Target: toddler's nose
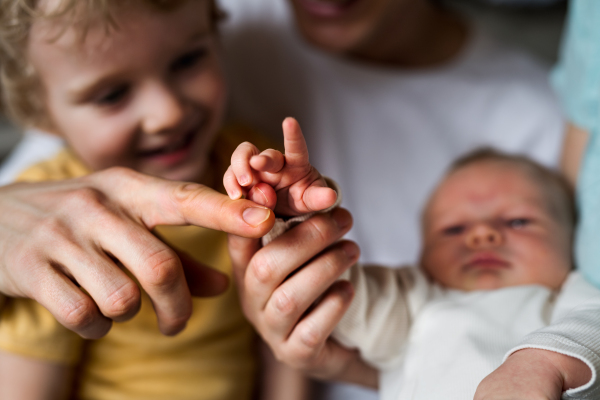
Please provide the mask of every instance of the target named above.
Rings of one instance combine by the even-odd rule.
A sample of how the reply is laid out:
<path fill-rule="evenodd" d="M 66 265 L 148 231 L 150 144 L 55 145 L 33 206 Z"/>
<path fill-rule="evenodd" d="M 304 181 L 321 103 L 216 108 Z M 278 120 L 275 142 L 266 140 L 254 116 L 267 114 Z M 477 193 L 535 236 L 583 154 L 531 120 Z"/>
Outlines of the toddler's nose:
<path fill-rule="evenodd" d="M 147 89 L 146 101 L 144 105 L 144 114 L 143 127 L 145 133 L 152 134 L 161 133 L 178 127 L 181 123 L 185 116 L 185 106 L 179 96 L 168 87 L 164 85 L 154 85 Z"/>
<path fill-rule="evenodd" d="M 481 224 L 472 228 L 468 233 L 465 239 L 467 247 L 475 249 L 479 248 L 494 247 L 498 246 L 502 243 L 503 239 L 501 234 L 498 230 L 491 226 L 487 224 Z"/>

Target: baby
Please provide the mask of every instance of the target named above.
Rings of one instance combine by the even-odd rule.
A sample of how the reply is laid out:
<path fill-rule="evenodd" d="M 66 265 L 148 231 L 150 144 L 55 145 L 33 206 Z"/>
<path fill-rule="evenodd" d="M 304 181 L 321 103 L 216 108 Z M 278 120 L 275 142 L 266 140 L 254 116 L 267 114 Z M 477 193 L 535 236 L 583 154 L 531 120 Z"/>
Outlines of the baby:
<path fill-rule="evenodd" d="M 423 215 L 423 250 L 419 267 L 395 269 L 354 265 L 342 278 L 351 280 L 355 290 L 355 298 L 332 336 L 345 346 L 358 349 L 363 359 L 380 370 L 381 399 L 472 399 L 481 380 L 501 365 L 505 357 L 529 345 L 519 345 L 527 335 L 556 321 L 575 307 L 590 302 L 600 302 L 600 293 L 571 269 L 571 238 L 574 224 L 573 205 L 568 189 L 554 173 L 523 157 L 502 154 L 489 150 L 482 150 L 469 155 L 456 162 L 431 196 Z M 536 348 L 558 352 L 581 360 L 592 368 L 596 358 L 593 352 L 548 335 L 546 343 Z M 562 394 L 563 398 L 584 398 L 592 393 L 590 375 L 578 377 L 578 382 Z M 250 158 L 250 165 L 257 169 L 268 163 L 264 154 Z M 243 158 L 239 150 L 234 154 L 233 162 Z M 277 201 L 288 201 L 285 197 L 277 196 Z M 256 196 L 252 188 L 248 195 Z"/>

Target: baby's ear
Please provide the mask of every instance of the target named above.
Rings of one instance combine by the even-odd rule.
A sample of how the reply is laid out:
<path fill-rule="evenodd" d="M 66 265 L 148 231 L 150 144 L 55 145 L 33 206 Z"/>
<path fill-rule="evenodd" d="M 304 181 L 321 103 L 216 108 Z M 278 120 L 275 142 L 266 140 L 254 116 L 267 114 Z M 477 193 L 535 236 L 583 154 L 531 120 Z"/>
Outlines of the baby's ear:
<path fill-rule="evenodd" d="M 273 187 L 265 183 L 261 182 L 252 187 L 250 191 L 248 192 L 247 199 L 252 201 L 258 204 L 269 208 L 273 210 L 277 203 L 277 195 Z"/>

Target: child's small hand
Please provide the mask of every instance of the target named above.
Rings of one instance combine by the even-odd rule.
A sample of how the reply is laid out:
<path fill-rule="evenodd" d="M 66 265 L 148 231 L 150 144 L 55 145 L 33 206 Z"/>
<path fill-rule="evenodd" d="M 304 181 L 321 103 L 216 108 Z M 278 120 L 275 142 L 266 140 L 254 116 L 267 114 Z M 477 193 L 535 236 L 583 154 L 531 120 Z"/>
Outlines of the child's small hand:
<path fill-rule="evenodd" d="M 232 156 L 232 163 L 224 177 L 224 186 L 232 200 L 246 195 L 248 199 L 275 210 L 276 214 L 290 216 L 294 216 L 325 209 L 331 206 L 336 202 L 337 194 L 333 189 L 329 188 L 321 175 L 309 162 L 308 150 L 298 122 L 292 118 L 286 118 L 283 122 L 284 143 L 285 153 L 270 149 L 261 152 L 251 143 L 246 142 L 239 145 Z"/>

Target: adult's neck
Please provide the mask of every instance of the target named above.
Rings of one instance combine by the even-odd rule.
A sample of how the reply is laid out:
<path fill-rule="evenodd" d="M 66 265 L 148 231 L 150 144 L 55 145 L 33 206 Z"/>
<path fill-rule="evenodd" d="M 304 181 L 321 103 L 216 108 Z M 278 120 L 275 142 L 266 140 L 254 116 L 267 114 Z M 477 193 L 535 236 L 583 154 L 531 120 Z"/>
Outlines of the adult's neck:
<path fill-rule="evenodd" d="M 382 22 L 375 31 L 353 50 L 345 54 L 349 58 L 371 63 L 395 67 L 412 69 L 434 67 L 448 62 L 458 55 L 468 41 L 468 26 L 458 15 L 433 5 L 430 1 L 419 2 L 409 10 L 388 13 L 387 20 Z"/>

